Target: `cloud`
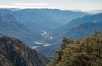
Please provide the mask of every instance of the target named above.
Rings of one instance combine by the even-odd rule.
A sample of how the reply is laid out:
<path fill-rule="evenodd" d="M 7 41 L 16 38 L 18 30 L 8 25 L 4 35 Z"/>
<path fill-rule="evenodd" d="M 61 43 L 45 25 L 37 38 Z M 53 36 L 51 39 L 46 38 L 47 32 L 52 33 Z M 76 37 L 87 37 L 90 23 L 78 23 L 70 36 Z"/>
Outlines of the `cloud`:
<path fill-rule="evenodd" d="M 2 5 L 0 5 L 0 8 L 19 8 L 23 9 L 28 8 L 48 8 L 49 4 L 47 3 L 13 3 L 15 4 Z"/>
<path fill-rule="evenodd" d="M 49 4 L 47 3 L 17 3 L 13 4 L 13 6 L 47 6 Z"/>

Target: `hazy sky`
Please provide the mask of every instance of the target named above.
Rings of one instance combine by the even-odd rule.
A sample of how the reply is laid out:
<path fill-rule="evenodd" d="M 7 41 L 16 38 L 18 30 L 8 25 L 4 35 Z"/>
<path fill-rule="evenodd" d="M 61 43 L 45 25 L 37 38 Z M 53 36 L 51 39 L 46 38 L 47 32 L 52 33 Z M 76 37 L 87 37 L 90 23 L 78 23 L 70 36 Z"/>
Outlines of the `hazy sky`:
<path fill-rule="evenodd" d="M 102 0 L 0 0 L 0 7 L 2 8 L 6 7 L 9 8 L 51 8 L 64 9 L 67 10 L 65 9 L 72 10 L 83 10 L 87 11 L 92 10 L 102 10 Z"/>

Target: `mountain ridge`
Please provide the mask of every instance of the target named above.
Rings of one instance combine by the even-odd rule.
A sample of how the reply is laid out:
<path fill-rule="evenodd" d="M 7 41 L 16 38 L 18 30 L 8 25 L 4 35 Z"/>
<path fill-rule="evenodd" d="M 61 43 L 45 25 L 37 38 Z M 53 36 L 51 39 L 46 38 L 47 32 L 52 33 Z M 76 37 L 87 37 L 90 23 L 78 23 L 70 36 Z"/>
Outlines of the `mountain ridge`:
<path fill-rule="evenodd" d="M 37 50 L 31 49 L 24 44 L 24 43 L 17 39 L 5 36 L 4 36 L 0 38 L 0 56 L 1 54 L 0 58 L 4 57 L 5 60 L 5 58 L 10 61 L 7 62 L 3 61 L 6 63 L 13 63 L 9 66 L 22 66 L 20 65 L 25 66 L 44 66 L 50 61 L 41 54 L 36 51 Z M 3 64 L 1 63 L 0 63 L 1 65 Z M 3 66 L 5 66 L 4 64 Z"/>

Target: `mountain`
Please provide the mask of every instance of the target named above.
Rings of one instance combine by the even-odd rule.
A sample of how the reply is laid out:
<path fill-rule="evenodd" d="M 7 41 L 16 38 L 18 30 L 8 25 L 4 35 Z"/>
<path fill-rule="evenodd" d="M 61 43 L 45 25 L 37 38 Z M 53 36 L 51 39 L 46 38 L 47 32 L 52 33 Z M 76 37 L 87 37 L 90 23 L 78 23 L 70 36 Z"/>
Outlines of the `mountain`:
<path fill-rule="evenodd" d="M 52 9 L 21 9 L 15 10 L 11 9 L 13 10 L 9 9 L 0 9 L 1 14 L 2 13 L 11 14 L 14 16 L 15 16 L 16 20 L 21 23 L 25 25 L 26 27 L 33 31 L 41 33 L 44 31 L 48 31 L 49 32 L 54 30 L 52 29 L 59 28 L 61 26 L 65 25 L 66 24 L 72 20 L 73 19 L 77 19 L 75 18 L 81 17 L 87 14 L 87 13 L 80 12 L 70 11 L 65 10 L 64 12 L 64 10 Z"/>
<path fill-rule="evenodd" d="M 81 17 L 87 14 L 87 13 L 80 12 L 70 11 L 65 10 L 51 9 L 0 9 L 0 36 L 6 35 L 7 36 L 16 37 L 23 41 L 28 46 L 31 48 L 35 48 L 36 49 L 45 55 L 50 56 L 48 55 L 52 55 L 52 52 L 49 52 L 51 51 L 54 51 L 54 49 L 50 48 L 56 46 L 54 45 L 59 43 L 60 42 L 56 39 L 57 37 L 57 35 L 54 35 L 55 29 L 60 27 L 68 23 L 73 19 Z M 47 50 L 51 50 L 48 52 Z"/>
<path fill-rule="evenodd" d="M 39 35 L 38 32 L 34 32 L 33 30 L 33 32 L 29 29 L 23 24 L 19 23 L 13 15 L 8 13 L 9 14 L 1 13 L 0 14 L 0 32 L 1 36 L 6 35 L 7 36 L 9 36 L 13 37 L 11 36 L 16 37 L 22 40 L 26 43 L 30 43 L 29 42 L 31 43 L 31 41 L 35 39 L 35 40 L 39 40 L 33 37 L 40 37 L 40 33 Z M 31 44 L 28 45 L 30 46 Z M 34 36 L 34 34 L 35 34 L 35 35 Z M 27 40 L 28 40 L 28 41 L 27 42 Z"/>
<path fill-rule="evenodd" d="M 88 22 L 80 25 L 76 27 L 71 29 L 67 34 L 68 36 L 74 39 L 76 39 L 86 36 L 84 35 L 88 35 L 95 31 L 102 31 L 102 21 L 100 22 L 94 22 L 96 23 L 92 22 Z"/>
<path fill-rule="evenodd" d="M 76 38 L 80 38 L 86 35 L 88 35 L 92 33 L 93 32 L 99 30 L 97 31 L 102 31 L 102 21 L 101 16 L 102 18 L 102 13 L 99 13 L 97 14 L 84 16 L 83 18 L 79 18 L 74 20 L 68 24 L 69 27 L 67 28 L 72 27 L 70 29 L 66 34 L 70 37 L 75 39 Z M 71 26 L 70 27 L 70 25 L 71 25 Z"/>
<path fill-rule="evenodd" d="M 60 34 L 58 35 L 62 35 L 59 37 L 64 36 L 68 36 L 73 39 L 78 39 L 86 35 L 88 35 L 95 31 L 95 30 L 102 31 L 102 27 L 101 24 L 102 26 L 102 21 L 101 16 L 102 18 L 102 13 L 97 13 L 99 14 L 85 15 L 85 16 L 80 18 L 74 19 L 72 21 L 65 25 L 59 28 L 57 32 L 56 33 L 57 35 L 59 31 Z"/>
<path fill-rule="evenodd" d="M 46 66 L 47 63 L 48 65 L 49 60 L 45 58 L 42 54 L 38 53 L 35 49 L 32 49 L 26 46 L 24 43 L 17 39 L 8 37 L 6 36 L 4 36 L 0 38 L 0 66 Z"/>
<path fill-rule="evenodd" d="M 55 35 L 57 36 L 55 41 L 57 41 L 53 48 L 54 50 L 58 50 L 62 42 L 61 42 L 63 37 L 69 37 L 71 39 L 76 40 L 80 39 L 85 36 L 88 35 L 89 35 L 96 31 L 102 31 L 102 20 L 101 16 L 102 18 L 102 13 L 97 13 L 99 14 L 87 15 L 83 16 L 85 17 L 75 19 L 70 22 L 67 24 L 55 30 Z"/>
<path fill-rule="evenodd" d="M 50 28 L 50 29 L 58 27 L 63 25 L 67 23 L 73 19 L 80 17 L 81 17 L 87 14 L 87 13 L 80 12 L 70 11 L 65 10 L 51 9 L 20 9 L 15 11 L 12 9 L 13 10 L 9 9 L 0 9 L 0 12 L 3 13 L 9 13 L 15 16 L 18 22 L 25 24 L 29 27 L 31 26 L 32 28 L 32 26 L 36 28 L 36 27 L 41 29 L 42 27 L 45 28 Z"/>
<path fill-rule="evenodd" d="M 99 14 L 86 15 L 85 16 L 80 18 L 74 19 L 66 25 L 68 30 L 68 28 L 73 28 L 78 26 L 84 23 L 89 22 L 98 22 L 102 21 L 101 16 L 102 18 L 102 13 L 97 13 Z"/>

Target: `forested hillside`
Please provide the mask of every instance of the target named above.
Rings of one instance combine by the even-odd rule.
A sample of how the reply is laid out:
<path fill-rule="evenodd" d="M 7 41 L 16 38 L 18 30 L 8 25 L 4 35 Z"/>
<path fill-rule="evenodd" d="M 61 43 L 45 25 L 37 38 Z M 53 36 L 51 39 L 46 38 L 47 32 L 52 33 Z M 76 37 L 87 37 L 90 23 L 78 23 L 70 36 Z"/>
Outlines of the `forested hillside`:
<path fill-rule="evenodd" d="M 56 58 L 55 56 L 54 59 L 48 66 L 102 66 L 102 34 L 101 32 L 97 32 L 97 30 L 95 33 L 89 36 L 87 36 L 83 38 L 76 41 L 74 41 L 68 38 L 65 38 L 63 39 L 63 43 L 60 49 L 58 49 L 60 50 L 56 52 L 57 54 Z"/>

